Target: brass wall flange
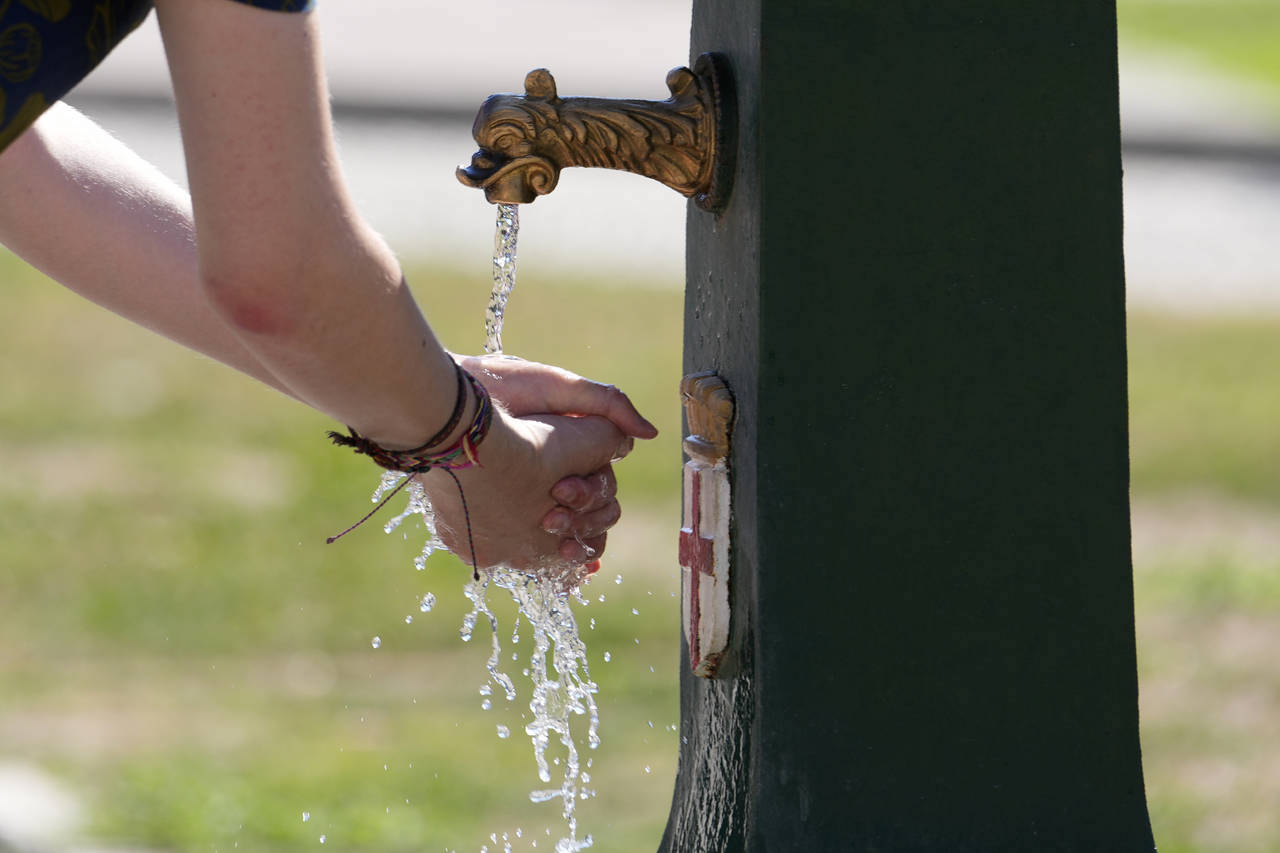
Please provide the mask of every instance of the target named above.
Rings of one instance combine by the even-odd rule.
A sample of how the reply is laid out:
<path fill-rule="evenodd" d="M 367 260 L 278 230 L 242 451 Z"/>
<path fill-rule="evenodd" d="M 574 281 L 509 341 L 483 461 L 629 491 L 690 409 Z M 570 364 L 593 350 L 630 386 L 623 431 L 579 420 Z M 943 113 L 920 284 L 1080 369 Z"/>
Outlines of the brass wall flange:
<path fill-rule="evenodd" d="M 720 211 L 727 202 L 732 182 L 736 116 L 731 76 L 724 56 L 709 53 L 700 55 L 692 68 L 673 68 L 666 81 L 672 97 L 662 101 L 651 101 L 558 96 L 554 79 L 547 69 L 537 69 L 526 75 L 524 95 L 502 94 L 490 96 L 480 108 L 472 129 L 479 148 L 469 163 L 456 171 L 461 183 L 484 190 L 487 200 L 494 203 L 529 203 L 555 189 L 561 169 L 572 166 L 599 167 L 628 171 L 657 180 L 695 201 L 703 210 Z"/>

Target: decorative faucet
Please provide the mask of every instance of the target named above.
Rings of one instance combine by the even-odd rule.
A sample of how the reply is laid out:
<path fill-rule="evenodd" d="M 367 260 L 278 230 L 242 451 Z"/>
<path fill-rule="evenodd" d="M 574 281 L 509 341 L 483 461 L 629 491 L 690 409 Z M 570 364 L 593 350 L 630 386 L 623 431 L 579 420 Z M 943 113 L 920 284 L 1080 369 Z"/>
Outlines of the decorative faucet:
<path fill-rule="evenodd" d="M 484 190 L 487 201 L 522 205 L 551 192 L 558 183 L 560 169 L 571 166 L 599 167 L 628 171 L 658 180 L 689 198 L 706 211 L 717 212 L 725 206 L 732 183 L 736 117 L 731 76 L 724 56 L 709 53 L 699 56 L 692 69 L 683 66 L 668 73 L 666 81 L 672 97 L 659 101 L 558 96 L 552 73 L 539 68 L 526 75 L 524 95 L 500 94 L 490 96 L 479 109 L 472 133 L 480 148 L 456 173 L 461 183 Z"/>

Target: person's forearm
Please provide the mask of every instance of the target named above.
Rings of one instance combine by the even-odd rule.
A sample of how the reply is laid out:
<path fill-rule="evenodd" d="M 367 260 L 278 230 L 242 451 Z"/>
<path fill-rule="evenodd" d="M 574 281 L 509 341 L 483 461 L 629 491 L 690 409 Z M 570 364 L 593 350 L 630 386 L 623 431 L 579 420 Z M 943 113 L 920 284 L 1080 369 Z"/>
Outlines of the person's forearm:
<path fill-rule="evenodd" d="M 258 361 L 213 309 L 200 284 L 190 202 L 184 191 L 82 114 L 59 103 L 0 155 L 0 242 L 47 275 L 109 310 L 290 394 L 287 388 Z"/>
<path fill-rule="evenodd" d="M 385 446 L 415 447 L 438 430 L 453 406 L 457 384 L 454 365 L 419 311 L 390 250 L 361 220 L 346 190 L 338 163 L 313 15 L 275 13 L 221 0 L 160 0 L 155 4 L 174 83 L 197 226 L 202 283 L 216 307 L 257 358 L 304 400 Z"/>

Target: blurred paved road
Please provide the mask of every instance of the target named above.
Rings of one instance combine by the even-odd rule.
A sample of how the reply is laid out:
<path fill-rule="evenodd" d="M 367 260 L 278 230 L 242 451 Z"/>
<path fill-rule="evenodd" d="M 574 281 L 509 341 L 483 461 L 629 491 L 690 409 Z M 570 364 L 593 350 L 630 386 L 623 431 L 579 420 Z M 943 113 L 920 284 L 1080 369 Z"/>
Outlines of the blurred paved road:
<path fill-rule="evenodd" d="M 1264 93 L 1221 78 L 1195 65 L 1143 56 L 1121 56 L 1121 93 L 1125 156 L 1126 263 L 1130 303 L 1202 311 L 1280 310 L 1280 107 Z"/>

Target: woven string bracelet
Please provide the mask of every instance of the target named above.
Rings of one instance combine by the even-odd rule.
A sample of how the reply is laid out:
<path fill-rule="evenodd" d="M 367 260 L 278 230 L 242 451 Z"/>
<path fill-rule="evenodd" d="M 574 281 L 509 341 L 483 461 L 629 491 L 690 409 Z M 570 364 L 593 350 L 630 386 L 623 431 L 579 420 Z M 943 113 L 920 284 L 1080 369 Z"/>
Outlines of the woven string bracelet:
<path fill-rule="evenodd" d="M 328 435 L 335 445 L 350 447 L 356 452 L 368 456 L 385 469 L 403 472 L 409 475 L 374 508 L 357 522 L 338 534 L 327 538 L 326 542 L 330 544 L 360 526 L 375 514 L 411 480 L 413 475 L 438 468 L 444 470 L 454 482 L 458 490 L 463 510 L 473 568 L 473 578 L 479 580 L 479 575 L 468 507 L 463 488 L 454 471 L 479 466 L 478 446 L 488 434 L 493 418 L 493 406 L 488 392 L 473 376 L 455 364 L 459 379 L 457 403 L 448 424 L 428 442 L 418 448 L 400 451 L 384 448 L 349 427 L 347 436 L 331 430 Z M 439 451 L 432 452 L 431 448 L 446 438 L 456 427 L 466 407 L 467 395 L 465 390 L 469 385 L 478 400 L 476 412 L 469 426 L 455 443 Z"/>

